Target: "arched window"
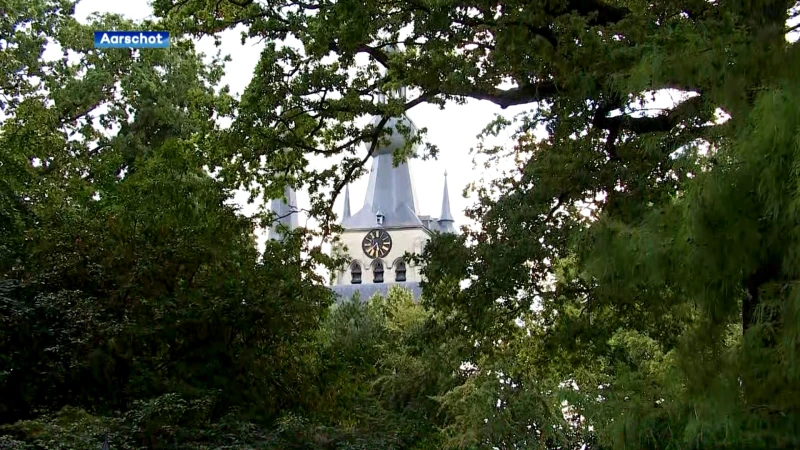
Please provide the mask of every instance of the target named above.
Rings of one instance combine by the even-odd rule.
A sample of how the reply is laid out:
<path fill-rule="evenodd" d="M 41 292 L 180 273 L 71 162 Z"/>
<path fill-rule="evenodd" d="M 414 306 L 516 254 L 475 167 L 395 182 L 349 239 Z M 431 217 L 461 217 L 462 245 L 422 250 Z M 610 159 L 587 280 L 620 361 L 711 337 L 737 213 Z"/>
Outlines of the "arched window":
<path fill-rule="evenodd" d="M 376 283 L 384 283 L 384 268 L 383 264 L 380 260 L 376 260 L 373 264 L 373 277 L 374 275 L 373 282 Z"/>
<path fill-rule="evenodd" d="M 351 278 L 351 284 L 361 284 L 361 276 L 362 272 L 360 264 L 356 261 L 353 261 L 350 266 Z"/>
<path fill-rule="evenodd" d="M 395 264 L 395 282 L 406 282 L 406 266 L 403 260 L 398 260 Z"/>

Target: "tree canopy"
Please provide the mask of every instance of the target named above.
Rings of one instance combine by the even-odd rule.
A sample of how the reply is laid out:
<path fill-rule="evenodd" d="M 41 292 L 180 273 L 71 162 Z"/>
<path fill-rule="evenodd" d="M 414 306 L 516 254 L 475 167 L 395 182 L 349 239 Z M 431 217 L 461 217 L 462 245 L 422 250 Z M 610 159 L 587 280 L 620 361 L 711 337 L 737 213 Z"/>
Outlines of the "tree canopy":
<path fill-rule="evenodd" d="M 800 126 L 797 45 L 787 38 L 800 6 L 791 0 L 548 1 L 544 2 L 153 0 L 156 19 L 138 24 L 117 16 L 97 16 L 90 25 L 79 24 L 68 0 L 10 1 L 0 7 L 0 113 L 0 386 L 0 417 L 5 443 L 34 448 L 90 448 L 109 429 L 118 448 L 503 448 L 788 448 L 800 445 L 800 297 L 798 291 Z M 436 235 L 418 258 L 425 276 L 421 305 L 399 290 L 361 304 L 358 299 L 337 306 L 315 270 L 318 264 L 336 265 L 311 237 L 337 232 L 332 204 L 347 183 L 361 176 L 389 118 L 425 102 L 438 105 L 469 100 L 489 101 L 502 107 L 528 105 L 529 111 L 487 124 L 483 138 L 510 126 L 516 139 L 512 148 L 480 147 L 494 161 L 515 161 L 513 170 L 475 189 L 478 201 L 466 212 L 479 226 L 455 236 Z M 300 230 L 258 252 L 252 233 L 270 214 L 247 218 L 229 205 L 233 190 L 243 187 L 267 198 L 279 196 L 285 184 L 307 187 L 321 230 Z M 219 85 L 226 61 L 197 54 L 190 39 L 240 27 L 266 43 L 251 82 L 239 99 Z M 92 29 L 167 28 L 177 37 L 169 50 L 92 49 Z M 423 158 L 438 152 L 420 133 L 396 157 L 412 157 L 412 144 L 423 143 Z M 42 54 L 45 43 L 58 43 L 64 55 L 47 61 Z M 369 114 L 383 117 L 376 127 L 358 125 Z M 314 170 L 311 158 L 324 158 L 328 166 Z"/>

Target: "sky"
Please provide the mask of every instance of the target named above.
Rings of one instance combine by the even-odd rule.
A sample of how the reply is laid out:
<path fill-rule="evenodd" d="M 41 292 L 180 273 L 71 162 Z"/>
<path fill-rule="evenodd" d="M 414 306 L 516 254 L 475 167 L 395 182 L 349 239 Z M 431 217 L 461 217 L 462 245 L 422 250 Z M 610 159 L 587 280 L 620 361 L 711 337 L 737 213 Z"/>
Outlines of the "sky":
<path fill-rule="evenodd" d="M 473 203 L 473 199 L 464 198 L 463 193 L 468 184 L 482 177 L 493 178 L 483 167 L 474 165 L 471 150 L 479 144 L 477 136 L 498 112 L 509 118 L 518 113 L 525 111 L 525 107 L 509 108 L 505 111 L 490 102 L 470 100 L 466 105 L 449 104 L 441 111 L 438 106 L 421 104 L 408 111 L 408 116 L 420 128 L 427 127 L 426 140 L 440 149 L 436 160 L 413 160 L 409 162 L 416 185 L 420 214 L 438 217 L 441 209 L 445 170 L 449 189 L 451 210 L 457 225 L 469 224 L 463 210 Z M 233 60 L 226 65 L 226 74 L 221 83 L 230 86 L 232 94 L 241 94 L 251 80 L 262 46 L 252 40 L 242 45 L 240 30 L 221 33 L 222 46 L 218 49 L 223 55 L 228 54 Z M 153 12 L 147 0 L 110 1 L 106 0 L 81 0 L 76 9 L 76 17 L 86 23 L 91 13 L 117 13 L 135 21 L 151 17 Z M 354 214 L 362 207 L 367 186 L 368 174 L 350 185 L 351 210 Z M 198 50 L 211 56 L 217 52 L 210 37 L 197 41 Z M 236 196 L 235 202 L 243 207 L 243 212 L 248 215 L 255 210 L 255 205 L 247 205 L 247 195 L 243 192 Z M 300 208 L 306 208 L 310 205 L 307 192 L 299 191 L 297 195 Z M 494 140 L 493 145 L 512 144 L 508 133 Z M 300 225 L 312 227 L 316 224 L 301 215 Z M 333 208 L 340 215 L 343 208 L 342 195 Z M 311 163 L 324 164 L 324 160 Z"/>

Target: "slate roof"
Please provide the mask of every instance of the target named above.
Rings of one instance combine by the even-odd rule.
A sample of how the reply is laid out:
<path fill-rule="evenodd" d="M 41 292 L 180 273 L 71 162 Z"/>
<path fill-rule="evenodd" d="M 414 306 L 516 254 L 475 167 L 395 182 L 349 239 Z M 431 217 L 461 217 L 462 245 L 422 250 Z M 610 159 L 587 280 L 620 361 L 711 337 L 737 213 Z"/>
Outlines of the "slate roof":
<path fill-rule="evenodd" d="M 371 297 L 377 293 L 385 297 L 392 286 L 397 286 L 402 287 L 411 291 L 415 301 L 419 300 L 421 293 L 421 288 L 419 282 L 395 282 L 391 283 L 377 283 L 341 285 L 331 286 L 330 289 L 336 293 L 338 298 L 337 303 L 351 298 L 358 291 L 361 301 L 368 301 Z"/>
<path fill-rule="evenodd" d="M 404 116 L 400 119 L 391 118 L 387 122 L 384 127 L 392 130 L 392 134 L 387 136 L 389 143 L 378 148 L 373 154 L 367 190 L 362 208 L 351 216 L 344 215 L 341 226 L 346 229 L 355 230 L 376 228 L 377 222 L 376 216 L 379 210 L 384 216 L 383 228 L 423 227 L 423 225 L 418 216 L 419 210 L 414 180 L 408 164 L 404 162 L 395 167 L 393 163 L 393 151 L 403 146 L 405 142 L 405 138 L 399 128 L 409 128 L 413 134 L 417 132 L 417 128 L 410 119 Z M 380 117 L 375 117 L 370 124 L 375 125 L 380 121 Z M 346 203 L 345 207 L 350 208 Z"/>

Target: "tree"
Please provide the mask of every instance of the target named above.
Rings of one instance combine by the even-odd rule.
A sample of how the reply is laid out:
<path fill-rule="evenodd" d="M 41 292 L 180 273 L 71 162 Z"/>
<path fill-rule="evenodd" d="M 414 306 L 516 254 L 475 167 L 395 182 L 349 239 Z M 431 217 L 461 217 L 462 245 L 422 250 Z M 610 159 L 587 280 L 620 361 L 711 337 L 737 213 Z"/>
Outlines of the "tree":
<path fill-rule="evenodd" d="M 429 312 L 414 302 L 410 291 L 393 286 L 385 298 L 377 294 L 365 303 L 356 298 L 335 306 L 321 331 L 318 349 L 319 377 L 315 383 L 319 395 L 317 405 L 309 418 L 328 428 L 326 432 L 345 441 L 352 440 L 351 433 L 358 435 L 366 448 L 398 448 L 419 449 L 440 447 L 441 441 L 438 429 L 444 419 L 432 397 L 458 383 L 457 369 L 460 362 L 454 347 L 442 344 L 437 346 L 429 346 L 431 334 L 436 333 L 436 324 L 429 321 Z"/>
<path fill-rule="evenodd" d="M 268 40 L 253 80 L 239 103 L 215 88 L 223 71 L 218 60 L 205 67 L 183 39 L 169 51 L 92 50 L 89 29 L 72 20 L 70 2 L 8 2 L 0 57 L 3 121 L 0 131 L 0 231 L 10 234 L 0 248 L 3 370 L 5 421 L 33 414 L 35 406 L 53 413 L 64 404 L 126 410 L 138 445 L 163 445 L 176 437 L 169 425 L 184 424 L 184 441 L 239 427 L 263 447 L 271 437 L 239 421 L 208 424 L 223 412 L 246 407 L 245 416 L 267 423 L 289 410 L 307 415 L 311 423 L 284 414 L 278 431 L 302 437 L 291 444 L 400 447 L 599 448 L 768 448 L 796 446 L 798 417 L 796 148 L 798 130 L 797 47 L 785 39 L 786 21 L 798 11 L 793 1 L 702 0 L 509 2 L 258 2 L 250 0 L 155 0 L 153 6 L 175 35 L 215 33 L 244 23 L 250 35 Z M 375 149 L 387 119 L 425 101 L 436 104 L 467 99 L 487 100 L 504 107 L 529 104 L 533 109 L 517 118 L 516 170 L 478 191 L 480 200 L 469 212 L 482 229 L 458 237 L 438 236 L 425 251 L 425 314 L 414 308 L 345 307 L 333 313 L 318 350 L 309 352 L 330 295 L 311 271 L 315 262 L 329 262 L 302 232 L 258 257 L 251 240 L 252 224 L 224 205 L 230 189 L 255 184 L 254 193 L 274 197 L 287 182 L 308 187 L 325 235 L 335 230 L 331 202 L 370 158 L 354 145 L 365 140 Z M 81 55 L 79 62 L 41 60 L 41 48 L 48 37 Z M 375 94 L 407 85 L 414 96 L 375 103 Z M 667 89 L 679 99 L 654 113 L 643 110 Z M 310 154 L 336 158 L 332 166 L 318 171 L 307 168 Z M 109 15 L 92 27 L 130 29 L 134 25 Z M 359 128 L 355 121 L 373 113 L 384 117 L 377 127 Z M 63 430 L 58 417 L 38 421 L 54 437 Z M 317 391 L 313 380 L 322 377 L 338 390 Z M 488 135 L 511 123 L 500 118 L 485 129 Z M 94 110 L 102 127 L 118 130 L 109 134 L 89 124 Z M 215 123 L 222 116 L 236 117 L 228 130 Z M 76 382 L 89 373 L 97 381 L 86 386 Z M 73 422 L 96 423 L 65 410 Z M 359 440 L 352 430 L 367 430 L 370 441 Z M 48 377 L 31 384 L 44 367 Z M 410 145 L 395 156 L 408 158 Z M 19 337 L 34 336 L 27 348 Z"/>
<path fill-rule="evenodd" d="M 15 208 L 3 214 L 4 243 L 0 279 L 0 338 L 2 399 L 0 403 L 0 421 L 8 422 L 56 411 L 68 405 L 107 415 L 165 395 L 179 395 L 192 401 L 208 397 L 213 400 L 212 418 L 234 410 L 253 420 L 269 421 L 286 408 L 303 406 L 310 367 L 300 355 L 311 351 L 315 331 L 332 297 L 313 270 L 317 261 L 298 257 L 308 246 L 302 231 L 260 256 L 253 237 L 255 223 L 228 205 L 233 193 L 206 172 L 220 130 L 219 119 L 233 114 L 235 102 L 218 84 L 224 68 L 218 58 L 206 64 L 188 40 L 178 38 L 168 51 L 102 50 L 92 49 L 91 30 L 153 28 L 154 23 L 135 24 L 113 16 L 97 17 L 89 26 L 76 23 L 69 3 L 42 1 L 12 3 L 7 28 L 19 30 L 4 43 L 3 62 L 24 64 L 3 80 L 9 87 L 0 132 L 0 169 L 5 175 L 0 199 Z M 49 41 L 62 47 L 64 56 L 51 62 L 40 58 L 42 46 Z"/>
<path fill-rule="evenodd" d="M 233 180 L 257 176 L 249 168 L 264 156 L 270 170 L 307 181 L 316 192 L 333 181 L 333 191 L 319 200 L 322 209 L 361 168 L 368 158 L 358 157 L 355 142 L 378 133 L 353 127 L 353 120 L 365 114 L 395 113 L 423 102 L 442 104 L 445 100 L 471 98 L 484 99 L 505 107 L 568 98 L 554 107 L 577 108 L 576 124 L 596 130 L 585 141 L 608 142 L 606 153 L 615 154 L 619 141 L 632 133 L 647 134 L 673 132 L 672 140 L 688 141 L 701 130 L 694 126 L 678 136 L 679 125 L 705 123 L 719 105 L 735 116 L 747 84 L 773 73 L 764 71 L 776 52 L 764 50 L 781 46 L 789 4 L 768 2 L 750 7 L 733 2 L 716 6 L 697 1 L 620 5 L 601 2 L 559 2 L 528 8 L 502 3 L 449 4 L 418 1 L 401 4 L 334 2 L 294 2 L 263 4 L 249 0 L 216 2 L 164 0 L 153 3 L 157 13 L 171 18 L 179 29 L 201 34 L 214 33 L 241 24 L 247 25 L 249 35 L 269 40 L 248 92 L 244 96 L 236 130 L 250 139 L 230 147 L 241 157 L 229 170 Z M 654 118 L 638 118 L 628 115 L 609 118 L 608 113 L 638 100 L 645 91 L 665 88 L 704 92 L 698 99 Z M 708 75 L 692 78 L 691 73 L 723 65 L 730 59 L 724 47 L 729 43 L 739 46 L 752 58 L 737 58 L 737 63 L 750 69 L 745 76 L 725 72 L 726 81 Z M 338 171 L 305 174 L 302 163 L 308 154 L 346 155 Z M 402 84 L 419 93 L 412 101 L 395 100 L 383 105 L 374 103 L 374 94 Z M 295 150 L 287 156 L 269 151 L 273 146 L 260 144 L 277 140 Z M 386 52 L 386 45 L 405 45 L 403 52 Z M 517 85 L 508 91 L 496 88 L 502 80 Z M 367 55 L 370 62 L 361 68 L 354 56 Z M 290 38 L 298 39 L 302 47 L 282 43 Z M 262 176 L 267 186 L 272 172 Z"/>
<path fill-rule="evenodd" d="M 275 172 L 310 185 L 316 216 L 331 222 L 330 202 L 347 182 L 360 173 L 370 154 L 359 154 L 354 142 L 379 139 L 380 127 L 361 130 L 353 122 L 364 114 L 393 115 L 420 103 L 479 98 L 504 106 L 530 104 L 536 108 L 518 118 L 517 170 L 481 191 L 481 201 L 469 212 L 483 227 L 460 241 L 435 242 L 428 253 L 427 289 L 436 312 L 468 342 L 478 341 L 485 356 L 476 357 L 483 370 L 510 371 L 518 380 L 552 380 L 533 395 L 574 380 L 581 390 L 572 399 L 604 445 L 639 448 L 791 445 L 796 415 L 795 329 L 793 172 L 796 125 L 788 106 L 797 103 L 792 83 L 798 48 L 786 40 L 787 20 L 797 14 L 795 1 L 538 2 L 333 2 L 155 1 L 156 10 L 182 28 L 210 34 L 237 24 L 248 25 L 249 34 L 269 40 L 229 138 L 236 161 L 222 169 L 227 182 L 269 181 Z M 417 96 L 375 105 L 372 94 L 403 84 Z M 304 164 L 309 154 L 343 157 L 331 170 L 308 171 Z M 641 110 L 667 89 L 680 98 L 654 114 Z M 528 364 L 508 363 L 498 339 L 522 346 L 516 355 Z M 523 319 L 535 338 L 519 335 L 514 319 Z M 293 151 L 278 156 L 267 143 L 277 140 Z M 262 156 L 267 160 L 268 176 L 252 169 Z M 486 128 L 488 134 L 507 123 L 500 119 Z M 544 140 L 533 135 L 537 127 L 548 132 Z M 400 44 L 402 52 L 387 52 L 386 46 Z M 359 66 L 356 55 L 366 55 L 369 63 Z M 302 46 L 282 44 L 295 37 Z M 273 131 L 257 134 L 268 123 Z"/>

